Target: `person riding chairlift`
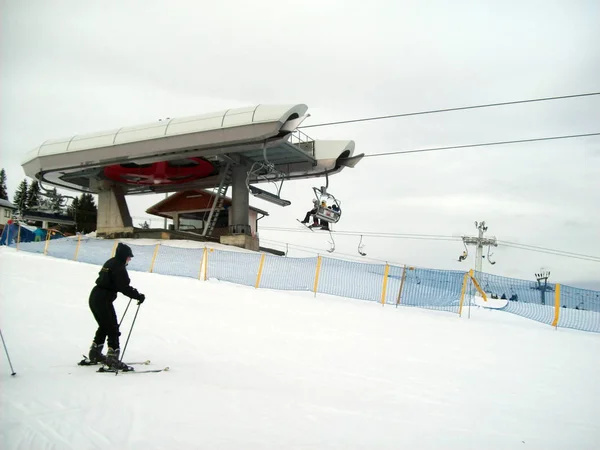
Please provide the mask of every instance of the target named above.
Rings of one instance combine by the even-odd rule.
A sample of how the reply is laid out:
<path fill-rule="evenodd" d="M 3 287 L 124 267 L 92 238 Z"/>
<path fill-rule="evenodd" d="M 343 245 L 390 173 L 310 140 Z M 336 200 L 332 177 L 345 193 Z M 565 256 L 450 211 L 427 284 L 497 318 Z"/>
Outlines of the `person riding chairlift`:
<path fill-rule="evenodd" d="M 324 230 L 329 230 L 329 222 L 323 219 L 320 220 L 321 229 Z M 327 205 L 325 201 L 321 201 L 321 206 L 323 209 L 327 208 Z"/>
<path fill-rule="evenodd" d="M 318 225 L 318 223 L 317 218 L 313 215 L 315 215 L 318 209 L 318 201 L 317 199 L 313 199 L 313 209 L 307 212 L 303 221 L 301 221 L 302 224 L 306 224 L 309 222 L 310 216 L 313 216 L 313 226 Z"/>
<path fill-rule="evenodd" d="M 317 199 L 313 199 L 313 209 L 307 212 L 304 219 L 301 223 L 307 224 L 311 215 L 312 215 L 313 219 L 313 223 L 308 228 L 319 227 L 319 220 L 316 216 L 319 207 L 319 203 Z M 325 230 L 329 230 L 329 223 L 321 218 L 320 223 L 321 229 Z M 322 200 L 321 205 L 322 208 L 327 208 L 326 202 Z"/>

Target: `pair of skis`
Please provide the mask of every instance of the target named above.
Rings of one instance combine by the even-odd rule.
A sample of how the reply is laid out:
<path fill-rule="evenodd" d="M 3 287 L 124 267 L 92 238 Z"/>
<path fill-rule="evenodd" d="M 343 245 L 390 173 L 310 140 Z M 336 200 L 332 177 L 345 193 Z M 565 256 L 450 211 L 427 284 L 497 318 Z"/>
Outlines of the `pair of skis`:
<path fill-rule="evenodd" d="M 170 370 L 168 366 L 160 369 L 149 369 L 137 371 L 131 366 L 138 365 L 151 365 L 150 359 L 145 361 L 133 362 L 128 362 L 124 363 L 130 368 L 127 370 L 119 370 L 118 373 L 157 373 Z M 96 372 L 101 373 L 113 373 L 118 372 L 114 369 L 108 368 L 104 364 L 90 361 L 87 356 L 83 355 L 84 359 L 77 364 L 81 366 L 102 365 Z"/>
<path fill-rule="evenodd" d="M 133 367 L 129 370 L 120 370 L 118 371 L 119 374 L 152 373 L 157 373 L 167 371 L 169 371 L 169 367 L 163 367 L 165 368 L 157 369 L 150 369 L 138 371 L 139 370 L 133 370 Z M 104 366 L 102 366 L 95 372 L 100 373 L 116 373 L 117 371 L 114 369 L 108 368 Z"/>

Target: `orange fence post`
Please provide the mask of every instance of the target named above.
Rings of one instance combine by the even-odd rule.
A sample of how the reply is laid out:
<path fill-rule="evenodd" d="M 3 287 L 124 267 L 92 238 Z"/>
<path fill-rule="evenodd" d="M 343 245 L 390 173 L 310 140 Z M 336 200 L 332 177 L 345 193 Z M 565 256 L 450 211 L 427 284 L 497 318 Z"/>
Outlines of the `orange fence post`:
<path fill-rule="evenodd" d="M 405 281 L 406 275 L 406 265 L 404 265 L 402 274 L 400 286 L 399 291 L 397 296 L 396 307 L 400 304 L 403 287 Z"/>
<path fill-rule="evenodd" d="M 475 278 L 473 269 L 471 269 L 468 274 L 470 277 L 474 285 L 477 290 L 482 296 L 484 301 L 486 302 L 488 301 L 486 293 L 484 292 Z"/>
<path fill-rule="evenodd" d="M 205 247 L 204 246 L 203 254 L 201 259 L 199 271 L 198 275 L 198 279 L 202 279 L 203 270 L 205 269 L 205 260 L 207 252 L 207 248 Z"/>
<path fill-rule="evenodd" d="M 382 288 L 381 301 L 382 306 L 384 306 L 385 302 L 387 288 L 388 278 L 390 268 L 389 264 L 386 263 Z"/>
<path fill-rule="evenodd" d="M 153 272 L 153 268 L 156 260 L 157 255 L 159 250 L 160 244 L 156 244 L 152 259 L 150 268 L 149 272 L 151 273 Z"/>
<path fill-rule="evenodd" d="M 21 226 L 19 222 L 19 224 L 18 233 L 16 246 L 17 252 L 19 249 L 20 240 Z"/>
<path fill-rule="evenodd" d="M 561 288 L 560 284 L 556 284 L 555 287 L 555 305 L 554 319 L 552 323 L 552 327 L 553 325 L 557 330 L 560 313 L 560 304 L 561 292 Z"/>
<path fill-rule="evenodd" d="M 44 249 L 44 255 L 47 255 L 47 252 L 50 240 L 51 234 L 48 230 L 48 232 L 46 237 L 46 241 Z"/>
<path fill-rule="evenodd" d="M 322 258 L 323 257 L 319 256 L 317 258 L 316 272 L 315 275 L 313 291 L 314 291 L 314 296 L 316 297 L 318 286 L 320 273 Z"/>
<path fill-rule="evenodd" d="M 263 253 L 260 260 L 258 272 L 256 281 L 255 288 L 258 289 L 260 284 L 261 277 L 264 265 L 266 255 Z"/>
<path fill-rule="evenodd" d="M 458 313 L 460 318 L 462 315 L 462 311 L 464 300 L 466 289 L 470 274 L 469 273 L 465 273 L 463 279 L 461 294 L 460 300 L 459 311 Z"/>
<path fill-rule="evenodd" d="M 73 259 L 75 262 L 77 259 L 80 246 L 81 239 L 81 235 L 78 235 L 78 239 L 76 248 Z"/>
<path fill-rule="evenodd" d="M 206 251 L 205 254 L 204 274 L 204 281 L 207 281 L 208 277 L 209 259 L 209 251 L 213 251 L 212 247 L 211 249 Z"/>

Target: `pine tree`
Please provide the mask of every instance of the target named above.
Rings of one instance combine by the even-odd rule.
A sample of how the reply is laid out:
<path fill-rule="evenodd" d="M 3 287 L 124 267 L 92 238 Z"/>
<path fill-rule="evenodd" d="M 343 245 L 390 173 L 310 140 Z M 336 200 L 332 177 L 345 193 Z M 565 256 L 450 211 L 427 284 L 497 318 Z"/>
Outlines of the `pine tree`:
<path fill-rule="evenodd" d="M 16 206 L 21 212 L 26 209 L 28 190 L 28 183 L 26 178 L 19 185 L 15 193 L 13 202 Z"/>
<path fill-rule="evenodd" d="M 79 198 L 74 198 L 71 203 L 71 204 L 68 208 L 68 214 L 73 217 L 76 218 L 78 214 L 79 204 Z"/>
<path fill-rule="evenodd" d="M 33 180 L 28 190 L 27 194 L 26 207 L 28 210 L 35 209 L 40 205 L 40 188 L 38 180 Z"/>
<path fill-rule="evenodd" d="M 97 218 L 97 207 L 95 203 L 93 195 L 88 193 L 83 193 L 79 199 L 76 212 L 77 229 L 84 233 L 89 233 L 96 230 Z"/>
<path fill-rule="evenodd" d="M 6 173 L 3 167 L 0 171 L 0 199 L 7 200 L 8 200 L 7 186 L 6 183 Z"/>

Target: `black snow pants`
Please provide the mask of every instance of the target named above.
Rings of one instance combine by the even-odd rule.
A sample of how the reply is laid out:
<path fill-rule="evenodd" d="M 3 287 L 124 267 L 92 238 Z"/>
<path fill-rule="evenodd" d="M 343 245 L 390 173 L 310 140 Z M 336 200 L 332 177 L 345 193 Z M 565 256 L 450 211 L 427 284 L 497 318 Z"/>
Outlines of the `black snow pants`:
<path fill-rule="evenodd" d="M 315 214 L 317 212 L 317 208 L 314 208 L 306 213 L 305 217 L 303 222 L 305 223 L 309 222 L 310 216 Z M 312 219 L 316 222 L 317 220 L 316 218 Z"/>
<path fill-rule="evenodd" d="M 94 342 L 98 345 L 103 345 L 105 340 L 108 338 L 108 347 L 115 349 L 119 349 L 119 327 L 116 314 L 113 303 L 116 297 L 116 292 L 111 291 L 95 286 L 90 293 L 89 301 L 89 305 L 95 319 L 99 326 L 94 337 Z"/>

